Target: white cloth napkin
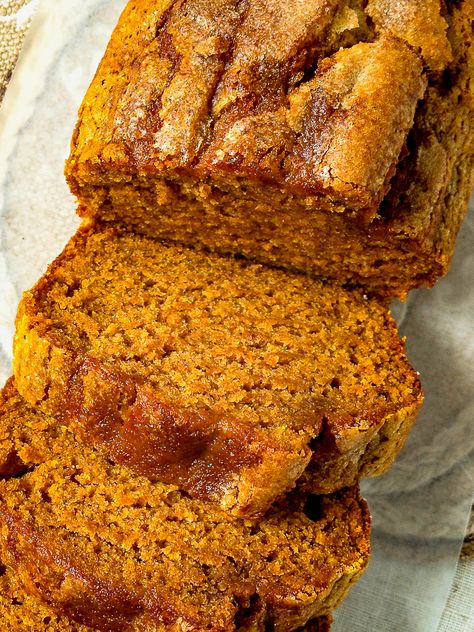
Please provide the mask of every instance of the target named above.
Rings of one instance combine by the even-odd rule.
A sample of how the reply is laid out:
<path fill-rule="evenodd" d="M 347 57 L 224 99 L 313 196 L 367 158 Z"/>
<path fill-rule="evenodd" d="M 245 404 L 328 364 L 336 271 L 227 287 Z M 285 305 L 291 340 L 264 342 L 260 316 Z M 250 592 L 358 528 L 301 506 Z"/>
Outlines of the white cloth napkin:
<path fill-rule="evenodd" d="M 437 631 L 451 588 L 460 548 L 472 500 L 474 464 L 474 212 L 463 225 L 451 274 L 433 289 L 413 292 L 404 311 L 400 332 L 406 336 L 410 358 L 421 374 L 427 398 L 424 409 L 398 462 L 387 475 L 363 483 L 374 517 L 374 554 L 368 571 L 336 614 L 335 632 L 430 632 Z M 11 372 L 11 343 L 17 302 L 22 291 L 33 284 L 80 224 L 62 174 L 79 103 L 93 75 L 124 1 L 88 0 L 42 0 L 0 114 L 0 379 L 5 380 Z M 452 627 L 445 628 L 447 617 L 439 629 L 463 632 L 474 629 L 472 607 L 451 608 Z M 466 587 L 473 579 L 467 573 Z"/>

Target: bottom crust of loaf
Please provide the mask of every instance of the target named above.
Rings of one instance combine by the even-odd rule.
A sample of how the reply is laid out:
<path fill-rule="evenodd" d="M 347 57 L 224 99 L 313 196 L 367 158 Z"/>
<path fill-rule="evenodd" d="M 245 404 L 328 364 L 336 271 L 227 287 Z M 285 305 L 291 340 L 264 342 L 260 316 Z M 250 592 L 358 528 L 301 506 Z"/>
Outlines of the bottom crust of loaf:
<path fill-rule="evenodd" d="M 414 406 L 388 416 L 380 428 L 369 432 L 356 428 L 346 437 L 347 447 L 342 453 L 334 450 L 335 439 L 329 434 L 323 435 L 321 440 L 317 440 L 312 447 L 314 451 L 311 462 L 297 483 L 298 487 L 309 493 L 320 494 L 325 494 L 342 487 L 355 484 L 361 477 L 373 477 L 381 475 L 388 470 L 403 447 L 418 416 L 419 406 Z"/>

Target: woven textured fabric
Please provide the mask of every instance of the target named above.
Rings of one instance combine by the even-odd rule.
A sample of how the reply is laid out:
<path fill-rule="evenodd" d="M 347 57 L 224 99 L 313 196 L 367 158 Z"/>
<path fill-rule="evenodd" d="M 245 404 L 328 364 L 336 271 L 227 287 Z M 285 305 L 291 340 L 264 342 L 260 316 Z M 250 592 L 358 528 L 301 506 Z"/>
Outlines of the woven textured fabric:
<path fill-rule="evenodd" d="M 37 0 L 8 0 L 0 5 L 0 100 L 1 100 L 23 44 L 24 38 L 29 28 L 31 21 L 31 17 L 37 5 Z"/>
<path fill-rule="evenodd" d="M 460 561 L 458 567 L 451 594 L 445 609 L 443 618 L 437 632 L 470 632 L 474 627 L 474 564 L 470 561 Z"/>

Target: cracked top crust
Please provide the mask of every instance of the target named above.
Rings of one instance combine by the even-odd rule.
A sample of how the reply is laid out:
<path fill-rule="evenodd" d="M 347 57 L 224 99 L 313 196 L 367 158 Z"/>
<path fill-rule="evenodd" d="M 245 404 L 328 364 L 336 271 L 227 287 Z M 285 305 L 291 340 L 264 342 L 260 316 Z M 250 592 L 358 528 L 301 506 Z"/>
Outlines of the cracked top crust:
<path fill-rule="evenodd" d="M 323 0 L 184 0 L 135 0 L 126 7 L 81 109 L 67 168 L 69 178 L 81 184 L 98 184 L 119 174 L 142 174 L 178 180 L 184 176 L 239 186 L 248 179 L 276 186 L 282 191 L 308 198 L 308 205 L 372 218 L 387 190 L 412 125 L 416 106 L 426 88 L 425 70 L 441 71 L 452 55 L 439 2 L 407 0 L 394 6 L 386 0 L 357 1 Z"/>

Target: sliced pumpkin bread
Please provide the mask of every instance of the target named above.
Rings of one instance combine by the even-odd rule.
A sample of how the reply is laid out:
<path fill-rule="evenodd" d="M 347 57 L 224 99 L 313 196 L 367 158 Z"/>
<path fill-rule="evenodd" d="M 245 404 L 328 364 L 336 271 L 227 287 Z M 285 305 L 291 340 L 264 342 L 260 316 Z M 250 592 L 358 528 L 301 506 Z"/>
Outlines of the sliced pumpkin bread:
<path fill-rule="evenodd" d="M 418 377 L 406 359 L 405 348 L 386 305 L 361 293 L 236 258 L 205 253 L 112 229 L 90 226 L 79 231 L 42 279 L 24 297 L 18 311 L 14 364 L 17 388 L 29 403 L 63 420 L 84 442 L 100 448 L 106 456 L 152 479 L 174 484 L 197 498 L 214 500 L 233 513 L 251 515 L 264 512 L 275 498 L 292 487 L 303 474 L 307 491 L 324 494 L 355 483 L 361 475 L 380 474 L 391 464 L 408 434 L 423 399 Z"/>
<path fill-rule="evenodd" d="M 173 486 L 153 482 L 105 459 L 99 452 L 77 441 L 67 428 L 25 404 L 10 382 L 2 395 L 0 407 L 0 549 L 1 559 L 16 572 L 28 594 L 39 596 L 59 615 L 65 615 L 80 624 L 108 632 L 130 630 L 231 632 L 237 630 L 285 632 L 299 628 L 315 618 L 328 615 L 339 604 L 351 584 L 360 576 L 368 562 L 370 520 L 365 503 L 353 487 L 325 497 L 306 495 L 298 491 L 283 497 L 260 521 L 237 519 L 210 503 L 190 498 Z"/>
<path fill-rule="evenodd" d="M 64 616 L 58 615 L 44 602 L 39 598 L 26 593 L 19 579 L 11 568 L 6 567 L 0 563 L 0 618 L 3 632 L 101 632 L 96 629 L 78 623 Z M 300 632 L 330 632 L 332 616 L 324 616 L 311 621 L 303 628 L 299 628 Z M 144 627 L 138 628 L 131 626 L 130 631 L 145 632 Z M 156 632 L 157 628 L 155 625 L 152 629 L 147 627 L 146 632 Z"/>

